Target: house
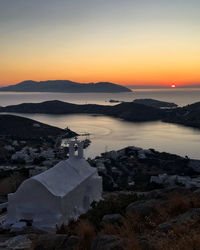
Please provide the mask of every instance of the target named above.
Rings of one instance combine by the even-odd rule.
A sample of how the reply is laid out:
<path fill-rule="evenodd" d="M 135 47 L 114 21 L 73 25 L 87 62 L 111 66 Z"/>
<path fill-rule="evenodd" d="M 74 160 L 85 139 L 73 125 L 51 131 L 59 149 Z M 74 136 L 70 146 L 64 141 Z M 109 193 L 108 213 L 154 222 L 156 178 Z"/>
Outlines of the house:
<path fill-rule="evenodd" d="M 42 173 L 25 180 L 20 186 L 16 192 L 8 195 L 8 209 L 7 224 L 14 224 L 24 220 L 32 221 L 33 226 L 40 228 L 54 228 L 58 225 L 67 224 L 72 219 L 76 219 L 83 213 L 87 212 L 90 206 L 93 201 L 98 201 L 101 199 L 102 187 L 102 178 L 97 174 L 97 169 L 90 166 L 83 156 L 83 143 L 76 139 L 69 143 L 69 159 L 60 162 L 56 165 L 48 170 Z M 78 153 L 75 152 L 75 147 L 78 147 Z"/>

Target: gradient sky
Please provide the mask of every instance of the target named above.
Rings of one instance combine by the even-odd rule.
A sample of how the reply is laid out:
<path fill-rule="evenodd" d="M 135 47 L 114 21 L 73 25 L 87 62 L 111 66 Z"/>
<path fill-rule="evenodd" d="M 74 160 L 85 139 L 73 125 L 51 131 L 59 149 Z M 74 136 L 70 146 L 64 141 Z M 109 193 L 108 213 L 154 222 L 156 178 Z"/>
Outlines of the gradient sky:
<path fill-rule="evenodd" d="M 69 79 L 74 81 L 85 82 L 109 81 L 122 84 L 169 84 L 173 82 L 177 84 L 200 83 L 200 0 L 0 0 L 0 85 L 16 83 L 23 80 Z"/>

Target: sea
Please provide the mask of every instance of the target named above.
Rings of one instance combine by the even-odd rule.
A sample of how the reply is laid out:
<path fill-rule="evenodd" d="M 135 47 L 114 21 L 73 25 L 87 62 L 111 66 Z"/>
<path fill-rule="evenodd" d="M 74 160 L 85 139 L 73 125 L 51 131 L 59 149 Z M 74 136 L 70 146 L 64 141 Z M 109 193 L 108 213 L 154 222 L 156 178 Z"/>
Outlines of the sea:
<path fill-rule="evenodd" d="M 87 138 L 91 140 L 91 144 L 85 151 L 85 158 L 93 158 L 104 152 L 120 149 L 129 146 L 135 146 L 145 148 L 152 148 L 161 152 L 167 152 L 177 154 L 184 157 L 187 155 L 189 158 L 200 159 L 200 130 L 175 124 L 165 123 L 160 121 L 150 122 L 128 122 L 120 119 L 99 115 L 80 114 L 68 115 L 30 114 L 16 114 L 18 115 L 30 118 L 45 123 L 62 128 L 68 128 L 80 134 L 90 134 L 79 137 L 83 139 Z M 175 103 L 181 106 L 200 101 L 200 89 L 133 89 L 133 92 L 119 93 L 42 93 L 12 92 L 0 92 L 0 106 L 14 105 L 27 102 L 32 103 L 41 102 L 49 100 L 59 100 L 71 103 L 82 104 L 87 104 L 92 103 L 104 105 L 115 105 L 115 103 L 109 103 L 110 99 L 122 101 L 133 101 L 134 99 L 149 98 Z"/>

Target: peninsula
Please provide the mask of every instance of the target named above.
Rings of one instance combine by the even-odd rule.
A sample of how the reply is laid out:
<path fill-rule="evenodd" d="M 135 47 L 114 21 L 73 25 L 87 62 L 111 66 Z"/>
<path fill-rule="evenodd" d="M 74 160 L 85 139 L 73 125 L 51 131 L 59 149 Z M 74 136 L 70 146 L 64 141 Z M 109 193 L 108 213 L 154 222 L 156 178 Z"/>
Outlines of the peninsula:
<path fill-rule="evenodd" d="M 200 128 L 200 102 L 195 103 L 187 106 L 174 108 L 170 109 L 164 109 L 160 108 L 137 103 L 135 102 L 124 102 L 113 106 L 109 105 L 85 104 L 74 104 L 56 100 L 52 101 L 47 101 L 39 103 L 26 103 L 15 105 L 8 106 L 4 107 L 0 107 L 0 112 L 19 113 L 32 113 L 55 114 L 95 114 L 111 116 L 129 121 L 135 122 L 139 122 L 161 120 L 165 122 L 181 124 L 185 126 Z"/>

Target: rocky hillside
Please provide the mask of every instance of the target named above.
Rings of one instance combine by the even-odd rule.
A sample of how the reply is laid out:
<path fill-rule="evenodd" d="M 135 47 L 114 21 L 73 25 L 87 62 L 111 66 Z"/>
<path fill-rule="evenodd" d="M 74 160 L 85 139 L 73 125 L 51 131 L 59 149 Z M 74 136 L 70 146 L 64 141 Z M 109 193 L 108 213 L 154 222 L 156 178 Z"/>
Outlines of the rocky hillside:
<path fill-rule="evenodd" d="M 44 137 L 53 136 L 58 136 L 66 133 L 66 131 L 62 129 L 55 127 L 26 118 L 13 115 L 0 115 L 0 136 L 6 137 L 4 136 L 6 136 L 21 140 L 33 138 L 37 139 L 41 137 L 46 138 Z M 77 135 L 75 132 L 69 130 L 68 132 L 70 137 Z"/>
<path fill-rule="evenodd" d="M 113 249 L 122 250 L 167 250 L 171 249 L 180 250 L 198 250 L 200 242 L 200 169 L 200 161 L 191 160 L 187 157 L 182 157 L 162 152 L 158 152 L 152 149 L 143 149 L 132 146 L 117 151 L 113 151 L 105 153 L 100 156 L 90 160 L 90 164 L 97 168 L 99 173 L 103 179 L 103 200 L 97 203 L 93 202 L 90 209 L 86 214 L 82 214 L 77 221 L 72 221 L 66 226 L 57 227 L 55 232 L 50 233 L 36 229 L 32 226 L 31 221 L 22 221 L 18 228 L 16 224 L 9 228 L 0 227 L 0 248 L 7 249 L 29 249 L 36 250 L 40 249 L 45 250 L 109 250 Z M 1 213 L 0 218 L 2 221 L 5 215 Z"/>
<path fill-rule="evenodd" d="M 55 250 L 124 250 L 198 250 L 200 243 L 200 189 L 193 190 L 183 188 L 169 189 L 159 190 L 143 193 L 120 193 L 106 194 L 103 201 L 93 204 L 91 209 L 76 221 L 72 221 L 68 226 L 63 226 L 57 229 L 56 233 L 50 233 L 33 228 L 30 221 L 25 222 L 21 222 L 24 226 L 20 228 L 14 228 L 11 230 L 1 229 L 0 240 L 0 247 L 6 250 L 10 249 Z"/>

